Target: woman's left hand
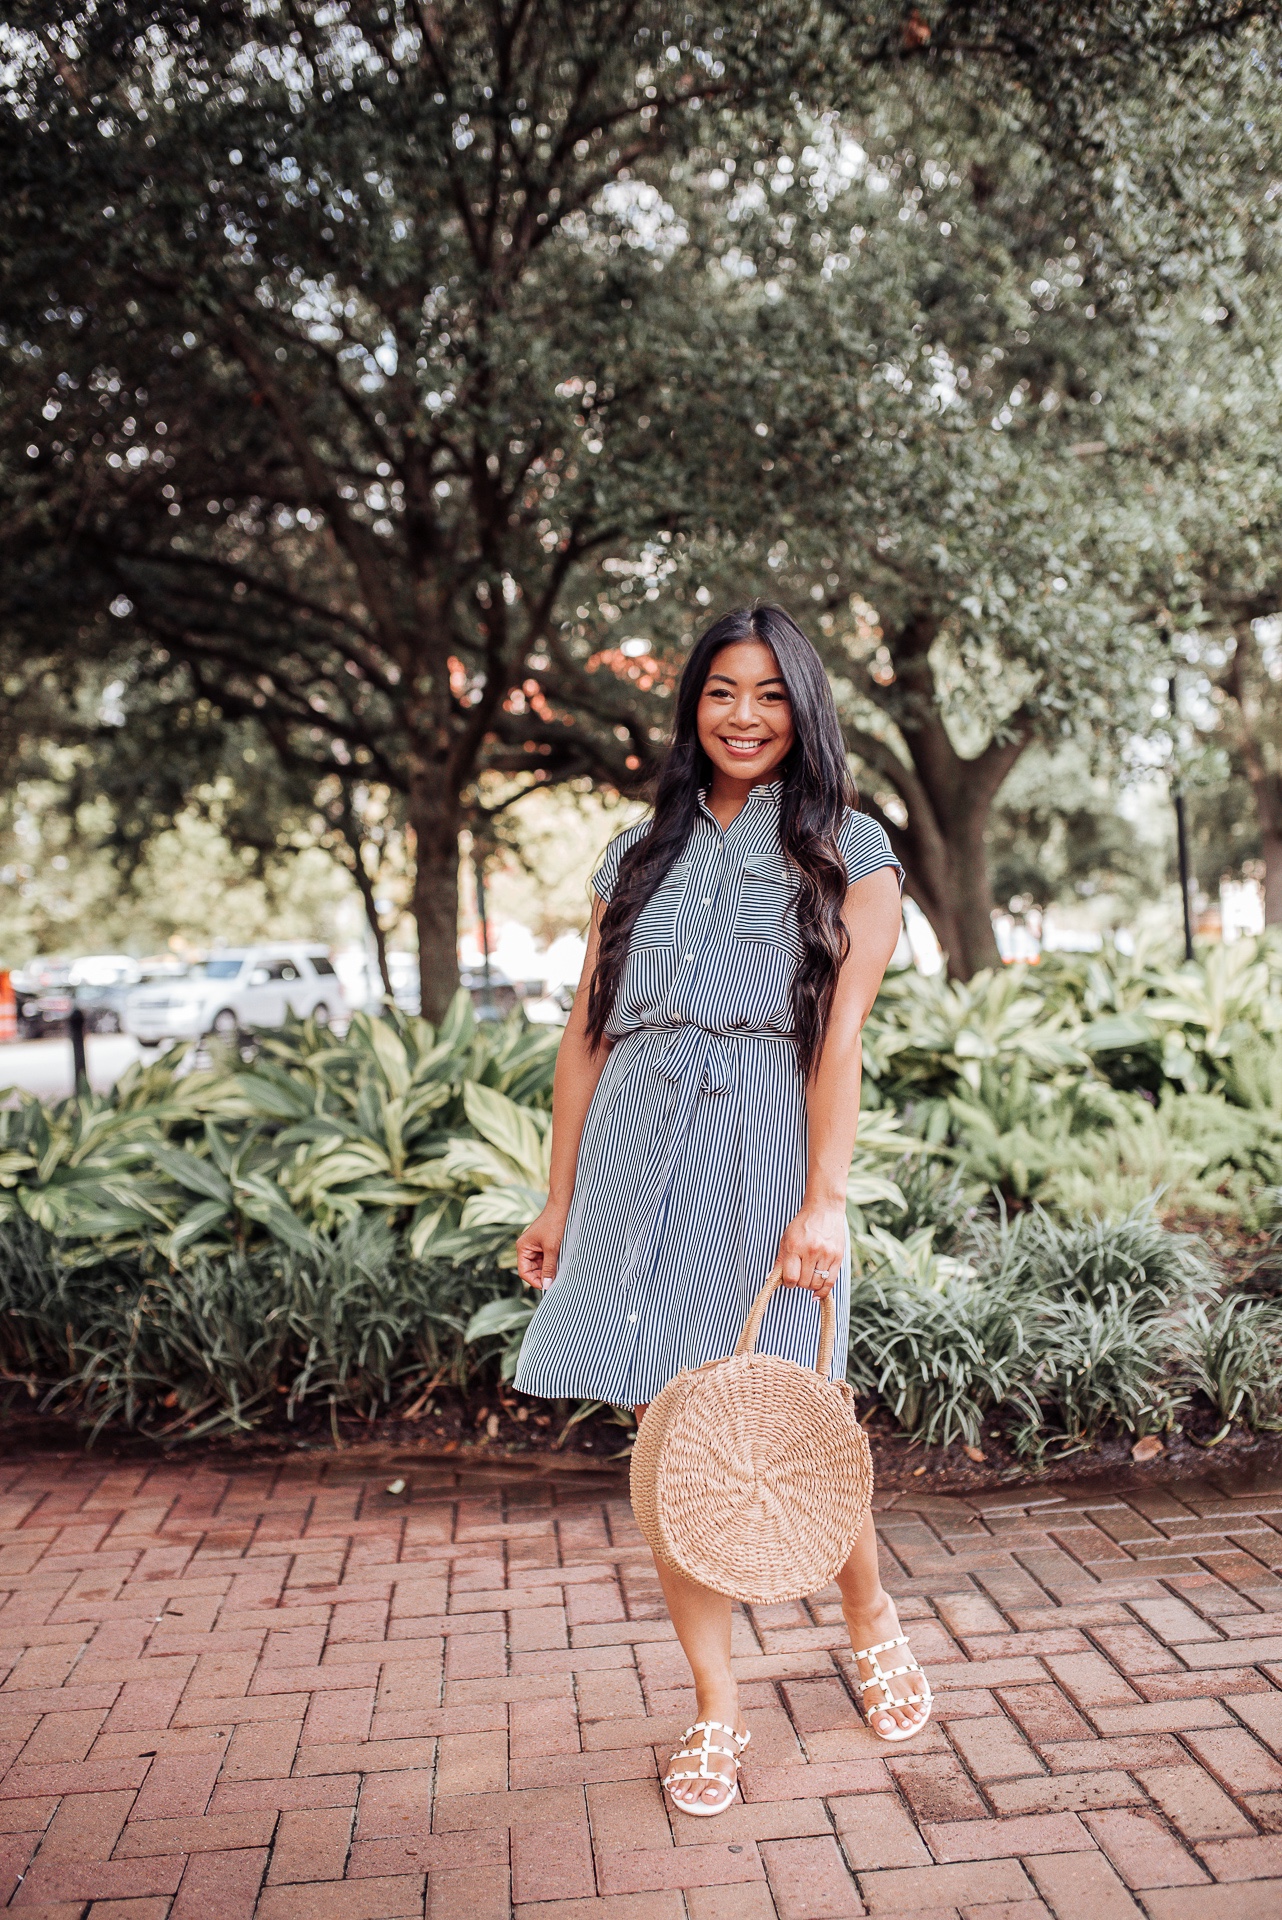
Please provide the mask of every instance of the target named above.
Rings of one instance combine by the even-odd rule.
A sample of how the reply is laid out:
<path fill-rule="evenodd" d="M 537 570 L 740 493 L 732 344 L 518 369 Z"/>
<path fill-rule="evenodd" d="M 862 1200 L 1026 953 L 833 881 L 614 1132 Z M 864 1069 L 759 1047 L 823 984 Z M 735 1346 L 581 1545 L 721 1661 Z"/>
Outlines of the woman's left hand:
<path fill-rule="evenodd" d="M 843 1264 L 846 1247 L 846 1220 L 843 1208 L 805 1203 L 789 1225 L 780 1242 L 777 1264 L 784 1284 L 810 1288 L 821 1301 L 832 1291 Z"/>

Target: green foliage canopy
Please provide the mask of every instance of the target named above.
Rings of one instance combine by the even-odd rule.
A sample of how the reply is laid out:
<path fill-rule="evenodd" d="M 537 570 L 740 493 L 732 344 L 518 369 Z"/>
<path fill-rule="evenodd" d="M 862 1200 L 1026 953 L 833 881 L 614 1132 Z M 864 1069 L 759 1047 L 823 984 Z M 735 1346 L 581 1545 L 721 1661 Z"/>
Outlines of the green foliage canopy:
<path fill-rule="evenodd" d="M 1011 273 L 985 257 L 988 174 L 917 154 L 891 129 L 905 256 L 890 218 L 868 224 L 878 325 L 865 328 L 816 267 L 825 207 L 788 205 L 782 226 L 739 198 L 727 209 L 742 262 L 773 249 L 780 269 L 746 290 L 694 205 L 726 158 L 750 148 L 774 186 L 823 114 L 866 116 L 881 140 L 878 99 L 922 77 L 917 124 L 933 139 L 958 102 L 1072 161 L 1079 197 L 1101 146 L 1101 112 L 1118 113 L 1149 65 L 1185 62 L 1275 8 L 1224 4 L 1063 6 L 943 5 L 927 18 L 889 5 L 703 6 L 697 15 L 617 1 L 481 11 L 459 0 L 425 13 L 378 7 L 117 4 L 18 8 L 10 38 L 0 158 L 0 272 L 7 332 L 5 643 L 21 657 L 111 661 L 149 700 L 259 725 L 291 768 L 398 788 L 414 831 L 425 1008 L 443 1010 L 454 978 L 456 844 L 463 796 L 486 767 L 529 780 L 584 774 L 625 786 L 645 774 L 664 731 L 663 676 L 641 701 L 614 642 L 623 615 L 662 594 L 680 541 L 697 534 L 751 571 L 763 520 L 814 503 L 813 573 L 895 592 L 892 521 L 909 493 L 920 527 L 966 505 L 924 570 L 964 572 L 966 538 L 989 549 L 972 619 L 984 632 L 978 657 L 957 656 L 974 679 L 1011 622 L 1007 585 L 1028 559 L 1072 582 L 1072 551 L 1092 517 L 1089 490 L 1035 446 L 1004 475 L 989 462 L 906 483 L 918 445 L 902 408 L 917 355 L 946 352 Z M 923 250 L 923 194 L 972 201 L 964 270 Z M 818 408 L 830 417 L 762 498 L 758 419 L 807 428 Z M 921 703 L 938 704 L 931 650 L 941 619 L 910 595 L 894 629 L 915 636 Z M 1005 763 L 1006 740 L 993 741 L 960 868 L 982 873 L 982 803 Z M 1062 651 L 1103 657 L 1090 593 Z M 922 873 L 943 800 L 917 807 Z M 1044 236 L 1030 215 L 1012 250 L 1022 273 Z M 1015 310 L 1003 295 L 999 328 L 978 327 L 992 355 Z M 837 211 L 872 191 L 872 176 L 844 186 Z M 921 882 L 941 918 L 951 910 L 935 877 Z M 959 930 L 957 963 L 966 971 L 980 950 Z M 910 294 L 897 326 L 885 317 L 895 289 Z M 832 452 L 851 463 L 834 489 Z"/>

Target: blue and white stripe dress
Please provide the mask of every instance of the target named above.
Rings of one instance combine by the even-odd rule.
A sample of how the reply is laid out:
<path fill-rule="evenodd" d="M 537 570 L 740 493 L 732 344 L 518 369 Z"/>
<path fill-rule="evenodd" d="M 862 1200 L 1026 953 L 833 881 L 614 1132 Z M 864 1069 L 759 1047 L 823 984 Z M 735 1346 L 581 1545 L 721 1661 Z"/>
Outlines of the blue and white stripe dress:
<path fill-rule="evenodd" d="M 779 838 L 781 783 L 758 786 L 726 831 L 703 804 L 685 849 L 638 917 L 608 1031 L 613 1047 L 586 1117 L 557 1278 L 543 1293 L 524 1340 L 514 1385 L 529 1395 L 588 1398 L 629 1407 L 649 1402 L 680 1370 L 728 1354 L 804 1194 L 807 1152 L 805 1092 L 792 1033 L 791 990 L 801 947 L 795 911 L 795 886 Z M 809 1290 L 781 1288 L 768 1309 L 757 1348 L 813 1367 L 819 1334 L 819 1305 Z M 847 809 L 838 838 L 851 883 L 896 860 L 883 829 L 867 816 Z M 599 897 L 610 900 L 622 855 L 649 827 L 644 820 L 614 839 L 593 882 Z M 849 1253 L 836 1288 L 838 1336 L 831 1377 L 844 1378 L 848 1333 Z"/>

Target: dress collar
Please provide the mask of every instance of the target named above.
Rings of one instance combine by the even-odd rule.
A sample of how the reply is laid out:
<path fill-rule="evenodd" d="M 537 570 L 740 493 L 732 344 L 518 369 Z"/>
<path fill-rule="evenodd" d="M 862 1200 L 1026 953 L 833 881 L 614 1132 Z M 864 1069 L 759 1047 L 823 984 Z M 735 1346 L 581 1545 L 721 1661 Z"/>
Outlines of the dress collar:
<path fill-rule="evenodd" d="M 781 800 L 783 789 L 783 780 L 776 780 L 758 784 L 751 788 L 745 804 L 745 809 L 755 805 L 759 806 L 767 804 L 778 805 Z M 704 786 L 699 788 L 698 795 L 700 806 L 708 812 L 708 788 Z"/>
<path fill-rule="evenodd" d="M 778 811 L 783 793 L 783 781 L 777 780 L 754 786 L 749 793 L 743 807 L 727 829 L 723 830 L 708 806 L 708 787 L 699 788 L 699 806 L 701 814 L 723 837 L 734 834 L 742 822 L 753 817 Z"/>

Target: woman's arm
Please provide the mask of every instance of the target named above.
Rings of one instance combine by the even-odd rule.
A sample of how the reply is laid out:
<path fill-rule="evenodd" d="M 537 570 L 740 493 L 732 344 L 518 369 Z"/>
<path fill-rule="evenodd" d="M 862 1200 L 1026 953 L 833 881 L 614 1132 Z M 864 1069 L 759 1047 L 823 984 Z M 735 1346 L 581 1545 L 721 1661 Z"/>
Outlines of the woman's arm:
<path fill-rule="evenodd" d="M 808 1129 L 807 1177 L 802 1206 L 780 1240 L 779 1259 L 785 1284 L 810 1287 L 821 1300 L 833 1287 L 845 1254 L 847 1176 L 858 1127 L 862 1059 L 861 1032 L 898 939 L 901 917 L 899 890 L 893 869 L 885 866 L 849 886 L 842 915 L 851 939 L 849 951 L 840 973 L 821 1056 L 807 1089 Z"/>
<path fill-rule="evenodd" d="M 559 1251 L 573 1193 L 579 1147 L 586 1116 L 609 1053 L 608 1044 L 592 1051 L 586 1037 L 588 999 L 598 957 L 600 918 L 604 908 L 599 898 L 594 904 L 584 968 L 558 1052 L 554 1078 L 549 1193 L 545 1208 L 517 1240 L 518 1271 L 522 1280 L 540 1290 L 555 1278 Z"/>

